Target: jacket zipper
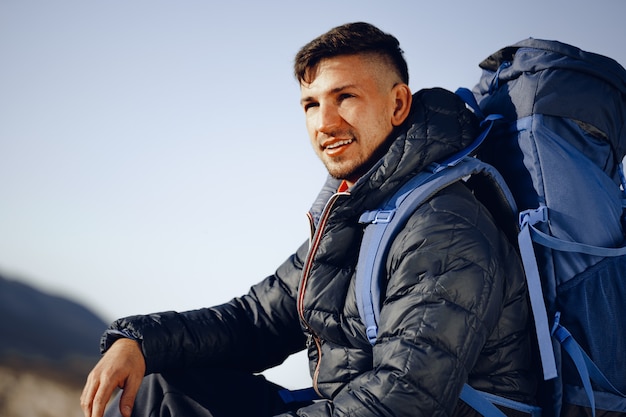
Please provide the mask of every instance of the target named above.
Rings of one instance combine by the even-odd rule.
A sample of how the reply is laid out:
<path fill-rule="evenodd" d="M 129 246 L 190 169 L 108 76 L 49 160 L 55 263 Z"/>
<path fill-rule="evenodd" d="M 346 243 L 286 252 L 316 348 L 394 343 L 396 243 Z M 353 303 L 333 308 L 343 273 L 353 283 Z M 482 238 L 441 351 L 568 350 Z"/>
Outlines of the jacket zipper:
<path fill-rule="evenodd" d="M 317 230 L 315 230 L 312 218 L 310 214 L 308 216 L 311 223 L 311 230 L 315 232 L 312 235 L 310 247 L 303 270 L 298 299 L 298 313 L 301 321 L 309 333 L 306 344 L 308 349 L 312 343 L 315 343 L 317 352 L 317 361 L 313 377 L 312 385 L 317 394 L 321 396 L 317 386 L 321 359 L 322 354 L 321 349 L 321 341 L 310 325 L 305 319 L 304 314 L 304 297 L 309 276 L 310 271 L 312 267 L 314 256 L 319 246 L 323 231 L 331 211 L 332 206 L 341 195 L 347 195 L 350 193 L 335 193 L 327 202 L 320 218 Z"/>

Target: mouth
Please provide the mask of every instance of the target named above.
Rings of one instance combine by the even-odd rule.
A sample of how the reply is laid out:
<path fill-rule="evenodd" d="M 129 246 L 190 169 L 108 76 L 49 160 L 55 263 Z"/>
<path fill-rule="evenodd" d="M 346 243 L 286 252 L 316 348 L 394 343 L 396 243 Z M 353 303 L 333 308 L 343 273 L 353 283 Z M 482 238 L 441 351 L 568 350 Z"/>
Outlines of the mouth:
<path fill-rule="evenodd" d="M 334 150 L 350 144 L 355 140 L 351 138 L 334 142 L 331 143 L 326 145 L 322 145 L 323 150 Z"/>

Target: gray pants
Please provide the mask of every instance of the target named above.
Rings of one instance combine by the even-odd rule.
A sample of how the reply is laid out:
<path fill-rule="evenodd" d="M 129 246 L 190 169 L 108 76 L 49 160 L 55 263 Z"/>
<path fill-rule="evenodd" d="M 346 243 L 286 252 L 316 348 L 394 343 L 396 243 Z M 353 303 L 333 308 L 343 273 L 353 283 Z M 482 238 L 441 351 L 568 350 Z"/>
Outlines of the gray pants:
<path fill-rule="evenodd" d="M 173 416 L 196 417 L 268 417 L 296 410 L 309 403 L 296 402 L 285 404 L 278 393 L 283 388 L 268 381 L 261 375 L 253 375 L 231 370 L 199 369 L 197 370 L 173 371 L 165 373 L 148 375 L 144 379 L 137 396 L 133 410 L 133 417 L 169 417 Z M 119 417 L 119 395 L 110 404 L 104 417 Z"/>

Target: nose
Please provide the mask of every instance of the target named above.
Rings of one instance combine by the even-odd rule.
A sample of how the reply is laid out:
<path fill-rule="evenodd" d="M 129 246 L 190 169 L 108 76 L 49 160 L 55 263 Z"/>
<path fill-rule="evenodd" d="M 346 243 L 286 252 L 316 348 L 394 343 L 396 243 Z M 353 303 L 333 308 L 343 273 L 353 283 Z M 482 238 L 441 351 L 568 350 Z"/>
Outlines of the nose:
<path fill-rule="evenodd" d="M 327 134 L 337 129 L 341 124 L 341 120 L 342 120 L 337 107 L 331 104 L 325 103 L 327 104 L 320 104 L 317 114 L 317 129 L 319 132 Z"/>

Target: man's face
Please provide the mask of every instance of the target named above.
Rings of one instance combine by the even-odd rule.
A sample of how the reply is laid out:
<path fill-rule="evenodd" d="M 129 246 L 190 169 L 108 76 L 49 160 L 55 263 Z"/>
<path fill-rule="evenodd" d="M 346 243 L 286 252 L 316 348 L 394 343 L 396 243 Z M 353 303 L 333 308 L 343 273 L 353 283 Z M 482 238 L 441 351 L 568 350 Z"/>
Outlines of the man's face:
<path fill-rule="evenodd" d="M 346 180 L 350 186 L 374 164 L 379 156 L 376 151 L 391 133 L 395 125 L 399 124 L 396 115 L 398 105 L 397 96 L 395 91 L 398 81 L 392 70 L 379 58 L 369 55 L 347 55 L 322 60 L 309 78 L 310 82 L 301 82 L 301 103 L 305 113 L 307 128 L 313 148 L 333 177 Z"/>

